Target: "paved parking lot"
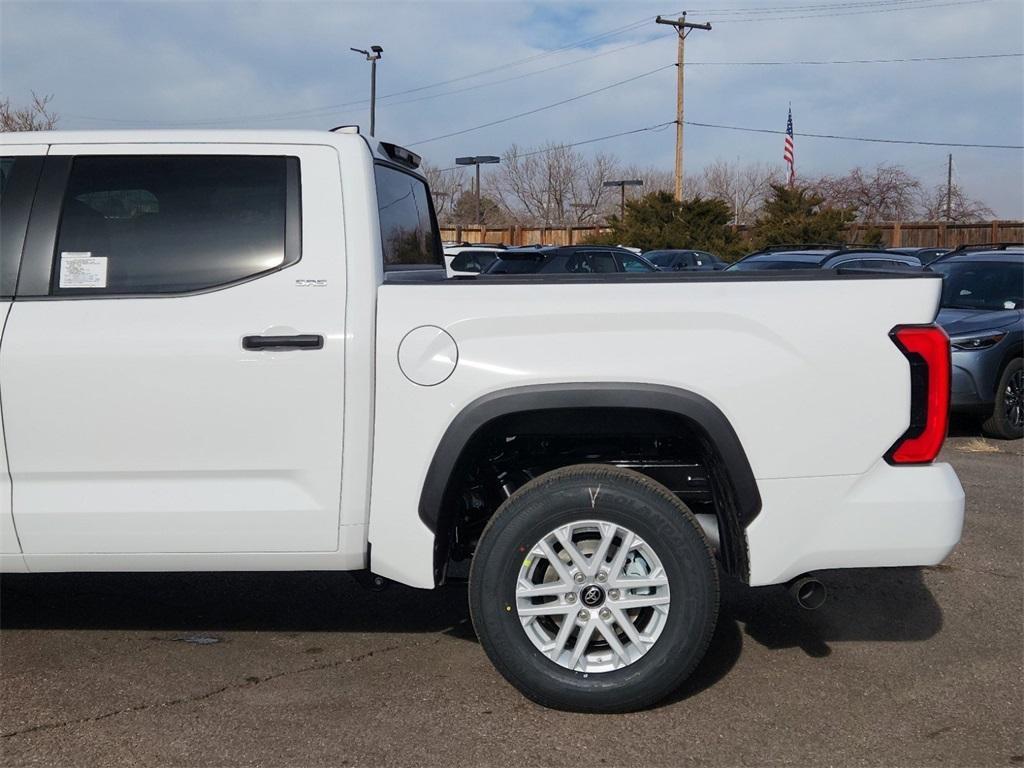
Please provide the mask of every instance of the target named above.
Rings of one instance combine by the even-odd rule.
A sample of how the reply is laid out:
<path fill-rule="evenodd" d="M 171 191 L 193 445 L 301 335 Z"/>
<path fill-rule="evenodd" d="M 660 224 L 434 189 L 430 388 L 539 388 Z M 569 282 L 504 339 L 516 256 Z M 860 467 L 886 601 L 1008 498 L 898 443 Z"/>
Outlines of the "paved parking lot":
<path fill-rule="evenodd" d="M 939 568 L 824 574 L 831 602 L 814 614 L 797 610 L 781 587 L 752 590 L 727 584 L 713 648 L 683 691 L 653 711 L 621 716 L 583 716 L 546 711 L 522 698 L 496 675 L 474 638 L 461 586 L 430 593 L 395 587 L 378 594 L 364 591 L 343 574 L 9 576 L 0 586 L 0 756 L 5 765 L 622 765 L 1024 765 L 1022 679 L 1022 499 L 1024 468 L 1021 445 L 983 441 L 962 429 L 945 449 L 968 491 L 968 520 L 962 546 Z"/>

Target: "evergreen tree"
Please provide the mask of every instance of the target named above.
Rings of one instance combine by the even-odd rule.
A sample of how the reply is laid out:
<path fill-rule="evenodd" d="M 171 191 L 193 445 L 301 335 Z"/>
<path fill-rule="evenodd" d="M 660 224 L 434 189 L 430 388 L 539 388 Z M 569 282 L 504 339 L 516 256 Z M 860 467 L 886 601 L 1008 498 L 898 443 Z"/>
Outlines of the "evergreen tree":
<path fill-rule="evenodd" d="M 728 225 L 733 215 L 730 206 L 722 200 L 696 197 L 678 203 L 669 192 L 651 192 L 639 200 L 626 202 L 624 219 L 613 215 L 609 221 L 610 230 L 593 238 L 590 242 L 606 244 L 621 244 L 644 249 L 678 249 L 689 248 L 709 251 L 724 256 L 736 255 L 742 249 L 737 235 Z"/>
<path fill-rule="evenodd" d="M 771 193 L 754 227 L 752 241 L 755 248 L 790 243 L 842 243 L 847 225 L 855 219 L 855 211 L 843 208 L 821 208 L 823 198 L 807 188 L 795 187 L 791 188 L 777 184 L 771 184 Z"/>

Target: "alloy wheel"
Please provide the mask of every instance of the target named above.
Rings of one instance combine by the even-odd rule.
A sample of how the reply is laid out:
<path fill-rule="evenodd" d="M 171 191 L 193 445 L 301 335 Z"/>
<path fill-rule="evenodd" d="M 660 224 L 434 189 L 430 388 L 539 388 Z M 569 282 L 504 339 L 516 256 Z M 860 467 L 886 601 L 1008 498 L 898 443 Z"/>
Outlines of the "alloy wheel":
<path fill-rule="evenodd" d="M 517 577 L 516 608 L 524 631 L 539 651 L 563 668 L 587 673 L 608 672 L 631 665 L 648 652 L 664 629 L 670 608 L 669 581 L 661 562 L 651 545 L 624 526 L 602 520 L 582 520 L 563 525 L 547 533 L 526 553 Z"/>

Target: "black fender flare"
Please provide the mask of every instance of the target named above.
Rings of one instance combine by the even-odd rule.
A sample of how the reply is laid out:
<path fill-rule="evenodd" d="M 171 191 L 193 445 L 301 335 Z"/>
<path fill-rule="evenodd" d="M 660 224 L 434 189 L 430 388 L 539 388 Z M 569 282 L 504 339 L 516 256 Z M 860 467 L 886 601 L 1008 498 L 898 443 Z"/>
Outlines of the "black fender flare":
<path fill-rule="evenodd" d="M 470 403 L 452 420 L 440 441 L 428 468 L 421 493 L 418 513 L 421 520 L 436 536 L 439 532 L 449 481 L 472 438 L 495 419 L 517 413 L 563 409 L 610 408 L 658 411 L 679 417 L 695 429 L 707 451 L 717 459 L 714 467 L 709 468 L 718 504 L 729 512 L 724 519 L 723 541 L 732 540 L 731 552 L 722 551 L 728 570 L 746 579 L 748 567 L 744 530 L 760 512 L 761 500 L 757 483 L 742 445 L 730 422 L 718 407 L 705 397 L 684 389 L 656 384 L 616 382 L 531 385 L 500 390 L 485 395 Z M 439 541 L 436 550 L 446 546 Z"/>

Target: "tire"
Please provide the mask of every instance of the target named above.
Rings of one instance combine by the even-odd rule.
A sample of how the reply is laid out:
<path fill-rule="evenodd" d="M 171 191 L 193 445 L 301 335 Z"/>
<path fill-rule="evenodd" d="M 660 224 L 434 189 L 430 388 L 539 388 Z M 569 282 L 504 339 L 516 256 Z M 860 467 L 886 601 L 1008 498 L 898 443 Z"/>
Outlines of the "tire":
<path fill-rule="evenodd" d="M 550 472 L 524 485 L 500 506 L 481 536 L 471 566 L 469 591 L 471 616 L 481 644 L 498 671 L 527 697 L 548 708 L 608 714 L 650 707 L 677 689 L 702 659 L 714 631 L 720 601 L 717 564 L 699 523 L 687 507 L 663 486 L 636 472 L 603 465 L 578 465 Z M 644 581 L 647 586 L 633 587 L 627 579 Z M 535 596 L 531 592 L 547 590 L 558 594 Z"/>
<path fill-rule="evenodd" d="M 1019 439 L 1024 437 L 1024 360 L 1016 358 L 1008 364 L 1001 375 L 997 389 L 993 413 L 982 425 L 983 432 L 988 436 L 1004 439 Z"/>

